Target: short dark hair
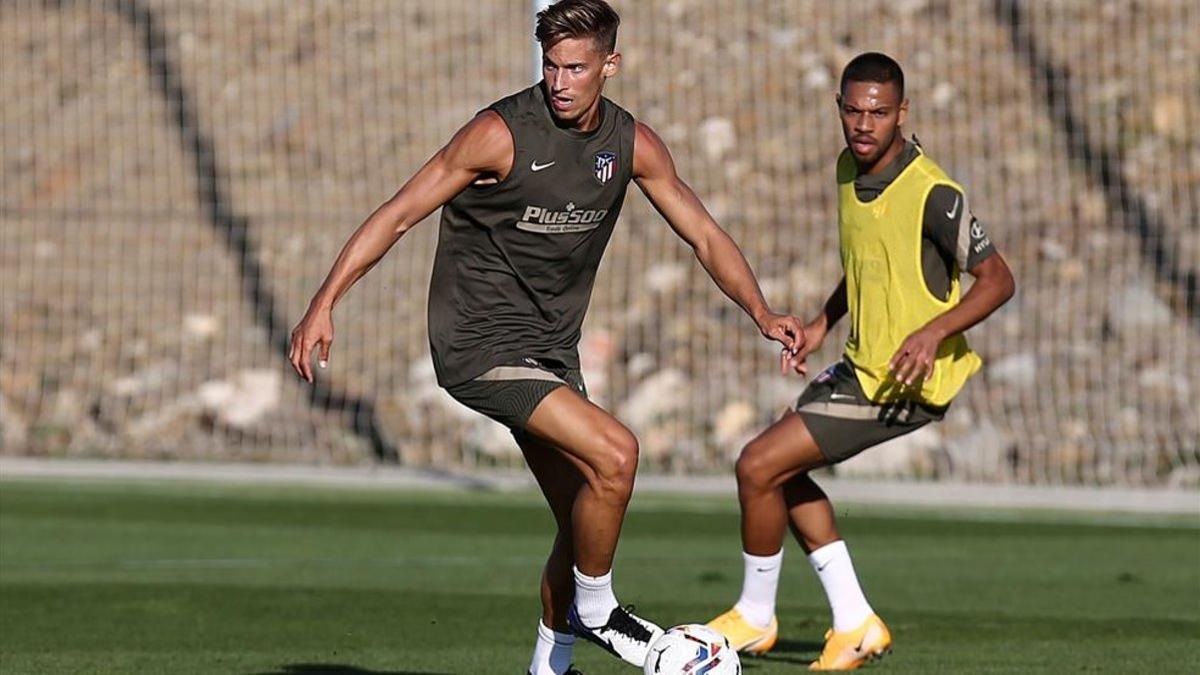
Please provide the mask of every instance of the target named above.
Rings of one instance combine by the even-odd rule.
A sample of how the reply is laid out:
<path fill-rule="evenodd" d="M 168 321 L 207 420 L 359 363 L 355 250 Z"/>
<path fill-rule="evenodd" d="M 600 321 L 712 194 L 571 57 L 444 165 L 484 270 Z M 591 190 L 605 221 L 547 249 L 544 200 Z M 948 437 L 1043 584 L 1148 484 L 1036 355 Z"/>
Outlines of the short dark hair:
<path fill-rule="evenodd" d="M 548 50 L 563 39 L 588 37 L 594 40 L 598 48 L 605 49 L 607 54 L 615 51 L 616 40 L 620 17 L 605 0 L 562 0 L 537 13 L 535 36 L 544 50 Z"/>
<path fill-rule="evenodd" d="M 900 99 L 903 100 L 905 94 L 904 75 L 902 69 L 896 61 L 887 55 L 876 52 L 869 52 L 858 55 L 847 64 L 843 71 L 839 90 L 844 92 L 847 82 L 895 83 L 899 92 Z"/>

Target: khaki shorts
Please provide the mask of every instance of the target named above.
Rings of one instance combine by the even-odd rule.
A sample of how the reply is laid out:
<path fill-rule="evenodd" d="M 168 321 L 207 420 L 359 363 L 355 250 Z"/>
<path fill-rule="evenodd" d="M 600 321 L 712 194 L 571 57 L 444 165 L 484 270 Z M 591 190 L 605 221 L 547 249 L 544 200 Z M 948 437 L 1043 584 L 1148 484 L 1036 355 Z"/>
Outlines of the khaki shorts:
<path fill-rule="evenodd" d="M 497 367 L 470 381 L 445 388 L 450 395 L 465 406 L 505 425 L 514 430 L 523 430 L 536 407 L 546 396 L 559 387 L 567 386 L 586 398 L 588 393 L 580 370 L 565 367 L 554 362 L 528 358 L 506 365 Z"/>
<path fill-rule="evenodd" d="M 860 385 L 852 365 L 844 361 L 829 367 L 814 379 L 797 400 L 794 409 L 802 418 L 821 452 L 830 463 L 838 463 L 882 442 L 907 434 L 931 422 L 943 419 L 948 406 L 936 407 L 917 401 L 905 400 L 879 405 L 868 400 Z"/>

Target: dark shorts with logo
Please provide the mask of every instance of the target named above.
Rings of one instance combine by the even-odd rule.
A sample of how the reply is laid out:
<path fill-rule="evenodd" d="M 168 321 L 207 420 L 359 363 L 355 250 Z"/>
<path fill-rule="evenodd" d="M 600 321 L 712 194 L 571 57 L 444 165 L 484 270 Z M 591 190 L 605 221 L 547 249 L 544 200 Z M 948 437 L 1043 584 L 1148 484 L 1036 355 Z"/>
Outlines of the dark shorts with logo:
<path fill-rule="evenodd" d="M 831 463 L 838 463 L 856 455 L 866 449 L 886 441 L 909 433 L 931 422 L 942 420 L 949 406 L 937 407 L 914 401 L 900 401 L 879 405 L 867 400 L 851 364 L 842 361 L 829 367 L 814 379 L 797 400 L 795 410 L 801 416 L 823 455 Z"/>
<path fill-rule="evenodd" d="M 505 425 L 514 430 L 523 430 L 536 407 L 546 396 L 559 387 L 567 386 L 586 398 L 588 393 L 581 373 L 578 369 L 568 368 L 556 362 L 528 359 L 523 359 L 508 365 L 499 366 L 470 381 L 445 388 L 450 395 L 465 406 Z"/>

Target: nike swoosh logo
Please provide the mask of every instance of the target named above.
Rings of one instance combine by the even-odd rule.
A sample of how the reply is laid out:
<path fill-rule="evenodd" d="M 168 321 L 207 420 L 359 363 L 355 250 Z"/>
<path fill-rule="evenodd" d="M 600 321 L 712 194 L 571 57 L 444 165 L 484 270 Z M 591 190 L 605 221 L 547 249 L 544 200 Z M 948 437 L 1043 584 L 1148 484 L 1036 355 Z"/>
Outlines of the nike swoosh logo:
<path fill-rule="evenodd" d="M 593 633 L 591 639 L 596 644 L 613 655 L 623 659 L 624 657 L 616 648 L 611 639 L 601 637 Z"/>
<path fill-rule="evenodd" d="M 771 567 L 763 568 L 759 567 L 755 570 L 760 573 L 765 573 L 773 571 L 777 568 L 775 567 Z"/>
<path fill-rule="evenodd" d="M 531 169 L 534 173 L 550 167 L 554 165 L 557 162 L 553 161 L 543 164 L 539 164 L 535 159 L 531 164 Z"/>
<path fill-rule="evenodd" d="M 947 217 L 952 220 L 956 217 L 960 201 L 958 196 L 956 195 L 954 204 L 951 210 L 946 212 Z"/>
<path fill-rule="evenodd" d="M 818 565 L 817 567 L 817 571 L 820 572 L 830 565 L 832 561 L 828 561 L 830 562 L 827 562 L 822 565 Z"/>
<path fill-rule="evenodd" d="M 584 638 L 601 647 L 612 654 L 621 657 L 610 639 L 599 635 L 596 631 L 604 627 L 593 629 L 586 626 L 578 617 L 573 615 L 575 619 L 569 619 L 570 624 L 572 620 L 577 623 L 571 626 L 575 634 Z"/>

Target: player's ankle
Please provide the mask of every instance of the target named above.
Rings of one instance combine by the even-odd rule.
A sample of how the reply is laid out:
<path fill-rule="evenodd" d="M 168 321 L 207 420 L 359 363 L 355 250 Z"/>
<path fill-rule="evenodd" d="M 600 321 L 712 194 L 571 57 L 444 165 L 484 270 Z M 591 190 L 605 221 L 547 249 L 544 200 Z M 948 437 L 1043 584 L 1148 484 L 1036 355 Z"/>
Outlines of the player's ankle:
<path fill-rule="evenodd" d="M 774 615 L 776 598 L 784 551 L 780 550 L 774 554 L 765 556 L 743 553 L 744 565 L 743 588 L 735 608 L 750 625 L 764 629 L 769 626 Z"/>
<path fill-rule="evenodd" d="M 600 576 L 593 576 L 585 574 L 576 567 L 572 567 L 575 580 L 575 609 L 578 616 L 585 626 L 594 627 L 605 625 L 612 610 L 619 606 L 612 588 L 612 574 L 611 570 Z"/>
<path fill-rule="evenodd" d="M 569 669 L 571 662 L 575 638 L 573 634 L 552 630 L 543 623 L 539 621 L 534 652 L 528 672 L 532 675 L 560 675 Z"/>
<path fill-rule="evenodd" d="M 860 586 L 847 548 L 844 541 L 838 540 L 812 552 L 809 559 L 823 586 L 830 604 L 835 631 L 842 632 L 853 630 L 859 626 L 874 613 Z"/>

